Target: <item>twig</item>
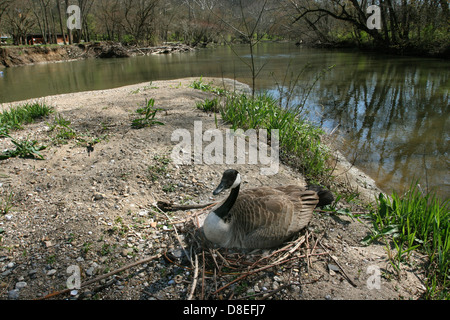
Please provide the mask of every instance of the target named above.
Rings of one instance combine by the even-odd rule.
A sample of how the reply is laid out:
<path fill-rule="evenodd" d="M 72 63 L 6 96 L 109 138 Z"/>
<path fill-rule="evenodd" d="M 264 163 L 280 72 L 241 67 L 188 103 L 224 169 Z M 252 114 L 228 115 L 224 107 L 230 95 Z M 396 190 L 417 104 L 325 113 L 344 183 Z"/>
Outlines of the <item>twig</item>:
<path fill-rule="evenodd" d="M 322 248 L 328 255 L 337 265 L 340 269 L 345 278 L 347 279 L 352 286 L 356 288 L 357 286 L 349 276 L 348 276 L 343 268 L 337 261 L 326 249 L 322 244 L 320 241 L 319 243 Z"/>
<path fill-rule="evenodd" d="M 309 240 L 308 242 L 309 234 L 307 230 L 306 243 L 307 243 L 306 252 L 307 269 L 308 273 L 311 271 L 309 270 L 311 266 L 309 255 Z"/>
<path fill-rule="evenodd" d="M 204 250 L 202 250 L 202 285 L 201 300 L 204 300 L 204 293 L 205 277 L 205 257 Z"/>
<path fill-rule="evenodd" d="M 198 275 L 198 258 L 196 254 L 195 259 L 195 264 L 194 277 L 192 285 L 190 294 L 187 300 L 192 300 L 193 298 L 193 297 L 197 283 Z"/>
<path fill-rule="evenodd" d="M 126 270 L 142 264 L 144 264 L 160 257 L 161 257 L 161 253 L 156 255 L 152 256 L 133 263 L 108 273 L 100 276 L 96 278 L 85 282 L 80 285 L 80 289 L 87 286 L 100 281 L 118 273 L 122 272 Z M 73 290 L 71 289 L 66 289 L 61 291 L 53 293 L 41 298 L 37 299 L 38 300 L 44 300 L 58 296 L 64 294 L 68 293 Z"/>
<path fill-rule="evenodd" d="M 250 271 L 246 273 L 234 280 L 222 287 L 215 291 L 213 294 L 214 295 L 228 287 L 233 284 L 243 279 L 248 276 L 253 274 L 270 268 L 278 265 L 284 263 L 297 259 L 297 257 L 295 257 L 289 259 L 268 265 L 255 270 Z"/>
<path fill-rule="evenodd" d="M 282 290 L 290 287 L 294 284 L 290 283 L 279 287 L 276 289 L 272 291 L 268 294 L 262 297 L 262 300 L 265 300 Z"/>
<path fill-rule="evenodd" d="M 184 247 L 182 242 L 178 234 L 177 229 L 171 219 L 165 212 L 158 208 L 165 216 L 171 223 L 174 229 L 176 237 L 184 253 L 189 260 L 192 266 L 193 266 L 193 263 L 191 257 L 188 253 Z"/>
<path fill-rule="evenodd" d="M 289 243 L 289 244 L 273 252 L 269 255 L 261 258 L 255 262 L 253 263 L 251 267 L 253 267 L 258 264 L 262 261 L 268 259 L 272 257 L 278 253 L 282 252 L 286 250 L 293 245 L 291 244 L 293 243 Z"/>
<path fill-rule="evenodd" d="M 176 211 L 180 210 L 182 211 L 196 209 L 201 209 L 217 204 L 215 203 L 202 204 L 188 205 L 179 205 L 163 201 L 158 201 L 157 203 L 157 207 L 162 211 L 166 212 L 171 211 Z"/>

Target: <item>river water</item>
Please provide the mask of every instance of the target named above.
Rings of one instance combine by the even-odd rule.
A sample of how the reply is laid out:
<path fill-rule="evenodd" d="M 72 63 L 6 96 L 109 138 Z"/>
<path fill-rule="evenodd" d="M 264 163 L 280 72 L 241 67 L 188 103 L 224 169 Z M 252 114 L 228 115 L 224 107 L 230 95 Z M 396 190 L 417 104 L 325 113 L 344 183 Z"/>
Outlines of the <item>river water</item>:
<path fill-rule="evenodd" d="M 450 78 L 450 62 L 445 60 L 394 56 L 345 50 L 330 50 L 305 48 L 285 43 L 281 44 L 265 43 L 258 46 L 255 57 L 257 67 L 262 69 L 255 83 L 259 92 L 266 91 L 278 97 L 281 87 L 293 93 L 291 102 L 305 101 L 304 111 L 311 119 L 329 132 L 334 131 L 339 140 L 340 148 L 347 158 L 377 181 L 378 185 L 389 193 L 394 189 L 401 193 L 417 178 L 424 188 L 435 189 L 442 198 L 450 198 L 450 115 L 449 100 Z M 244 62 L 249 62 L 249 53 L 247 46 L 236 46 L 233 51 L 227 47 L 203 49 L 188 53 L 119 59 L 91 60 L 47 64 L 3 69 L 0 75 L 0 103 L 9 102 L 63 93 L 107 89 L 142 82 L 190 77 L 220 77 L 233 78 L 251 85 L 251 74 Z M 320 71 L 334 65 L 319 78 Z"/>

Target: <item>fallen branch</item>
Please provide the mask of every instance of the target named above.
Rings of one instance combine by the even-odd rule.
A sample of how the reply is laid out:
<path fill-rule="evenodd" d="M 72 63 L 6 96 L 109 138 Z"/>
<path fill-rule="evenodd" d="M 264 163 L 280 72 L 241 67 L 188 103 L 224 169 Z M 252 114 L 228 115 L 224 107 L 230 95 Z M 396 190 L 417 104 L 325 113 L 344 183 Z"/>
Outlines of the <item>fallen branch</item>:
<path fill-rule="evenodd" d="M 170 202 L 162 201 L 158 201 L 157 203 L 157 207 L 162 211 L 166 212 L 177 211 L 183 211 L 197 209 L 201 209 L 217 204 L 215 203 L 202 204 L 190 205 L 178 205 Z"/>
<path fill-rule="evenodd" d="M 190 294 L 187 300 L 192 300 L 194 295 L 195 289 L 197 285 L 198 273 L 198 258 L 196 254 L 195 259 L 195 264 L 194 277 L 192 285 Z"/>
<path fill-rule="evenodd" d="M 122 272 L 126 270 L 142 264 L 144 264 L 153 260 L 161 257 L 161 253 L 156 255 L 152 256 L 133 263 L 108 273 L 100 276 L 96 278 L 85 282 L 81 284 L 79 289 L 90 285 L 117 274 Z M 74 289 L 66 289 L 61 291 L 49 294 L 44 297 L 37 299 L 38 300 L 44 300 L 49 299 L 63 294 L 67 294 Z"/>

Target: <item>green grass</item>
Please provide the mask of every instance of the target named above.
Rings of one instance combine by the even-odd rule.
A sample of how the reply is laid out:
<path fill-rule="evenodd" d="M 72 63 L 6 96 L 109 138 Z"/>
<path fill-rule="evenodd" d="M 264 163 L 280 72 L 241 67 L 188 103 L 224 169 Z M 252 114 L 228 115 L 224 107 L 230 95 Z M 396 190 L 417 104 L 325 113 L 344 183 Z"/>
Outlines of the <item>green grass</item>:
<path fill-rule="evenodd" d="M 215 112 L 213 113 L 219 112 L 220 108 L 220 106 L 219 99 L 217 98 L 211 100 L 207 99 L 203 102 L 200 102 L 196 104 L 197 109 L 207 112 Z"/>
<path fill-rule="evenodd" d="M 13 204 L 14 194 L 13 192 L 8 192 L 10 193 L 0 191 L 0 215 L 5 215 L 13 208 Z"/>
<path fill-rule="evenodd" d="M 224 121 L 231 124 L 232 129 L 267 129 L 269 138 L 271 129 L 279 129 L 280 155 L 283 160 L 301 170 L 305 177 L 311 180 L 320 181 L 325 175 L 328 170 L 327 161 L 331 153 L 326 146 L 321 143 L 321 137 L 324 133 L 321 129 L 307 121 L 302 115 L 300 111 L 293 108 L 287 110 L 280 107 L 276 99 L 266 94 L 252 98 L 245 95 L 231 95 L 227 97 L 225 105 L 221 110 L 221 114 Z"/>
<path fill-rule="evenodd" d="M 22 126 L 28 124 L 32 123 L 36 120 L 43 118 L 49 115 L 55 111 L 50 107 L 42 103 L 34 103 L 32 104 L 25 104 L 21 106 L 11 108 L 1 113 L 0 114 L 0 137 L 11 130 L 17 130 L 22 129 Z"/>
<path fill-rule="evenodd" d="M 401 263 L 407 263 L 413 249 L 425 253 L 428 257 L 428 265 L 426 269 L 426 299 L 449 299 L 450 272 L 449 274 L 450 261 L 450 200 L 442 201 L 433 193 L 424 194 L 416 184 L 412 184 L 408 192 L 401 196 L 394 192 L 389 198 L 380 194 L 377 205 L 377 210 L 372 213 L 373 225 L 372 234 L 364 239 L 364 243 L 369 244 L 378 239 L 391 239 L 392 249 L 389 243 L 387 249 L 391 259 L 392 266 L 399 272 Z"/>
<path fill-rule="evenodd" d="M 139 108 L 136 112 L 139 114 L 145 116 L 142 118 L 134 119 L 132 122 L 132 127 L 136 129 L 138 129 L 146 127 L 150 127 L 156 125 L 163 125 L 165 124 L 161 122 L 157 120 L 156 121 L 156 116 L 157 112 L 162 110 L 162 109 L 154 107 L 155 101 L 154 99 L 149 99 L 146 104 L 146 107 L 142 108 Z"/>
<path fill-rule="evenodd" d="M 158 163 L 154 165 L 150 165 L 148 168 L 147 177 L 153 182 L 157 181 L 157 180 L 165 175 L 168 171 L 168 165 L 171 161 L 170 158 L 164 155 L 163 156 L 155 155 L 153 159 Z"/>
<path fill-rule="evenodd" d="M 54 144 L 58 145 L 63 144 L 67 144 L 69 140 L 76 139 L 77 135 L 76 131 L 70 127 L 71 123 L 70 121 L 65 119 L 60 113 L 55 118 L 52 124 L 48 123 L 49 128 L 49 132 L 53 134 L 52 140 Z"/>
<path fill-rule="evenodd" d="M 15 146 L 15 150 L 7 150 L 0 153 L 0 160 L 4 160 L 15 157 L 26 158 L 31 158 L 44 159 L 40 151 L 46 149 L 46 146 L 39 146 L 37 141 L 25 139 L 20 141 L 13 138 L 9 135 L 10 130 L 18 130 L 22 129 L 24 125 L 32 123 L 37 120 L 47 116 L 54 112 L 53 108 L 46 106 L 48 105 L 37 103 L 32 104 L 25 104 L 21 106 L 11 108 L 1 113 L 0 114 L 0 138 L 9 138 Z"/>
<path fill-rule="evenodd" d="M 209 92 L 222 96 L 227 94 L 227 92 L 225 89 L 214 87 L 210 81 L 210 83 L 206 83 L 204 82 L 202 76 L 199 80 L 195 80 L 191 85 L 190 87 L 195 89 L 200 90 L 204 92 Z"/>

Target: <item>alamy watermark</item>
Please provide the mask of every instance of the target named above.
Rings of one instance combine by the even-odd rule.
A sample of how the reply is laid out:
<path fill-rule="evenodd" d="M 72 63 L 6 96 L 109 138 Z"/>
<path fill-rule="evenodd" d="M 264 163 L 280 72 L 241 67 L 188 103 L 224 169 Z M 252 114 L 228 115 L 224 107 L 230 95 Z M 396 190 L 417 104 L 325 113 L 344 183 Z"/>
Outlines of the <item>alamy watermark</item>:
<path fill-rule="evenodd" d="M 81 16 L 81 10 L 79 6 L 75 5 L 70 5 L 67 9 L 67 14 L 71 16 L 69 16 L 67 22 L 67 28 L 71 30 L 78 29 L 82 29 Z M 376 29 L 381 30 L 381 10 L 380 6 L 376 5 L 372 5 L 367 8 L 366 12 L 370 15 L 366 24 L 369 30 Z"/>
<path fill-rule="evenodd" d="M 81 10 L 79 6 L 75 5 L 69 5 L 67 9 L 67 14 L 71 16 L 68 17 L 67 24 L 67 28 L 71 30 L 77 29 L 81 30 L 82 29 L 81 16 Z"/>
<path fill-rule="evenodd" d="M 208 165 L 217 164 L 226 164 L 231 165 L 238 164 L 246 164 L 264 166 L 260 170 L 261 175 L 274 175 L 278 173 L 279 167 L 279 129 L 270 130 L 270 137 L 267 130 L 263 129 L 256 130 L 252 129 L 245 131 L 241 129 L 235 130 L 228 129 L 224 131 L 216 129 L 210 129 L 203 132 L 203 125 L 201 121 L 195 121 L 193 136 L 189 130 L 185 129 L 178 129 L 173 132 L 170 141 L 179 143 L 172 149 L 171 158 L 174 164 L 183 165 L 193 165 L 204 164 Z M 204 142 L 210 142 L 208 145 L 204 146 Z M 270 138 L 270 148 L 268 142 L 268 137 Z"/>
<path fill-rule="evenodd" d="M 381 28 L 381 8 L 377 5 L 372 5 L 368 7 L 366 13 L 371 14 L 367 20 L 367 25 L 368 29 L 372 30 L 375 29 L 380 30 Z"/>
<path fill-rule="evenodd" d="M 77 290 L 81 289 L 81 270 L 79 266 L 77 265 L 72 265 L 67 268 L 67 274 L 70 274 L 66 282 L 67 288 L 71 290 Z"/>
<path fill-rule="evenodd" d="M 372 289 L 380 290 L 381 288 L 381 272 L 379 267 L 375 265 L 370 265 L 367 269 L 366 273 L 370 275 L 366 281 L 366 285 L 369 290 L 374 290 Z"/>

